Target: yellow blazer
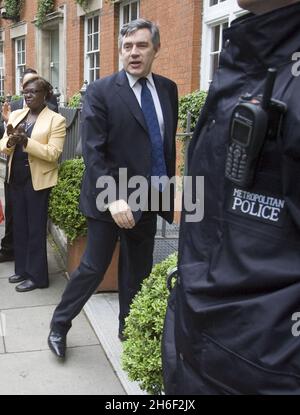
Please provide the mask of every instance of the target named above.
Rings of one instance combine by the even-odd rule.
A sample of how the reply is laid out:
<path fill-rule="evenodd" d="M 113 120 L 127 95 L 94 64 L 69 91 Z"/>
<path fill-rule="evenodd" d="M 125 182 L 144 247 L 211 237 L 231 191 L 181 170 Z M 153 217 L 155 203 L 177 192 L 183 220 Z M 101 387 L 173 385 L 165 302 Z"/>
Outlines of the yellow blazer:
<path fill-rule="evenodd" d="M 58 174 L 58 158 L 62 152 L 66 133 L 66 123 L 65 118 L 45 106 L 39 115 L 34 126 L 31 136 L 28 141 L 27 147 L 23 151 L 28 153 L 28 157 L 32 180 L 33 187 L 36 191 L 48 188 L 57 184 Z M 7 148 L 8 137 L 6 131 L 0 142 L 0 151 L 10 156 L 9 164 L 8 183 L 11 172 L 11 164 L 15 147 Z M 13 111 L 9 117 L 8 124 L 12 124 L 14 128 L 23 120 L 29 111 L 29 108 Z"/>

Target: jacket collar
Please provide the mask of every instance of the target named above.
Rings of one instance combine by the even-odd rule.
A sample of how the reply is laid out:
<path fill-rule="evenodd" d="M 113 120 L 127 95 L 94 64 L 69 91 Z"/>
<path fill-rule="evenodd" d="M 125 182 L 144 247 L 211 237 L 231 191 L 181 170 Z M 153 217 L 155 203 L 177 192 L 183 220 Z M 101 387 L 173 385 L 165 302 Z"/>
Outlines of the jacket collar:
<path fill-rule="evenodd" d="M 272 66 L 278 67 L 287 63 L 291 62 L 293 53 L 300 50 L 300 32 L 299 27 L 300 7 L 300 3 L 297 3 L 260 15 L 247 14 L 247 15 L 235 20 L 232 24 L 230 28 L 224 31 L 224 40 L 226 46 L 226 40 L 229 39 L 231 44 L 236 47 L 232 49 L 236 59 L 246 65 L 263 67 L 266 68 Z"/>
<path fill-rule="evenodd" d="M 141 125 L 147 133 L 147 128 L 143 114 L 134 93 L 132 89 L 129 84 L 128 78 L 127 78 L 125 70 L 121 70 L 117 75 L 116 83 L 118 87 L 118 92 L 127 107 L 128 107 L 132 114 Z"/>
<path fill-rule="evenodd" d="M 18 110 L 18 115 L 16 115 L 16 117 L 12 122 L 12 124 L 14 128 L 25 118 L 29 111 L 29 109 L 28 107 L 21 110 Z M 48 107 L 46 106 L 40 113 L 38 116 L 37 121 L 43 118 L 45 114 L 49 111 Z"/>

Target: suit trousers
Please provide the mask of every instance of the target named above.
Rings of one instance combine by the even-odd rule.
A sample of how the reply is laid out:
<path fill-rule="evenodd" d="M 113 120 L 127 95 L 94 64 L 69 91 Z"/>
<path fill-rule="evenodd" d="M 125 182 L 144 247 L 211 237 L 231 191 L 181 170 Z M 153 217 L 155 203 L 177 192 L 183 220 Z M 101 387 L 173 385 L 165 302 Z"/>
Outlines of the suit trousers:
<path fill-rule="evenodd" d="M 9 255 L 13 255 L 14 251 L 13 242 L 13 221 L 12 206 L 10 192 L 9 188 L 10 188 L 9 184 L 6 182 L 4 183 L 5 201 L 5 234 L 1 241 L 1 249 L 2 253 Z"/>
<path fill-rule="evenodd" d="M 33 188 L 31 178 L 28 178 L 24 184 L 14 183 L 10 184 L 11 199 L 13 207 L 13 223 L 14 241 L 15 263 L 15 274 L 23 276 L 30 279 L 39 287 L 47 287 L 49 283 L 48 276 L 47 249 L 47 232 L 48 204 L 50 189 L 45 189 L 36 192 Z"/>
<path fill-rule="evenodd" d="M 129 313 L 129 309 L 133 298 L 139 290 L 144 279 L 151 273 L 153 262 L 154 239 L 156 231 L 157 214 L 145 212 L 133 229 L 121 229 L 113 222 L 103 221 L 92 219 L 87 219 L 88 225 L 87 246 L 79 266 L 72 275 L 64 292 L 60 303 L 55 310 L 51 323 L 51 329 L 66 334 L 71 327 L 72 321 L 80 312 L 85 304 L 94 292 L 102 280 L 111 261 L 117 240 L 120 236 L 119 279 L 119 303 L 120 307 L 119 320 L 119 332 L 123 331 L 126 317 Z"/>

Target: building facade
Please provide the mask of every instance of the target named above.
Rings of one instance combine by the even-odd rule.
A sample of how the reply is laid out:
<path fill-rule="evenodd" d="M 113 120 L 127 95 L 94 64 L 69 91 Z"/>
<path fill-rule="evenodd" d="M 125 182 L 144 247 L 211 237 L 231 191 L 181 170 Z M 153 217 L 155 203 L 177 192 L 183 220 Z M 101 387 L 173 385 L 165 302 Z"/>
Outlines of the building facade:
<path fill-rule="evenodd" d="M 23 0 L 19 18 L 13 19 L 7 18 L 6 1 L 2 0 L 0 4 L 0 96 L 20 94 L 20 79 L 25 66 L 34 68 L 61 92 L 61 101 L 65 102 L 82 87 L 84 81 L 90 82 L 96 79 L 110 74 L 120 69 L 118 53 L 118 34 L 121 24 L 142 16 L 160 24 L 162 47 L 159 57 L 155 60 L 154 71 L 171 78 L 178 84 L 180 96 L 201 88 L 207 90 L 217 64 L 222 42 L 222 28 L 226 27 L 240 12 L 234 0 L 87 0 L 85 8 L 80 7 L 77 0 L 53 0 L 53 8 L 40 27 L 36 27 L 39 0 Z"/>

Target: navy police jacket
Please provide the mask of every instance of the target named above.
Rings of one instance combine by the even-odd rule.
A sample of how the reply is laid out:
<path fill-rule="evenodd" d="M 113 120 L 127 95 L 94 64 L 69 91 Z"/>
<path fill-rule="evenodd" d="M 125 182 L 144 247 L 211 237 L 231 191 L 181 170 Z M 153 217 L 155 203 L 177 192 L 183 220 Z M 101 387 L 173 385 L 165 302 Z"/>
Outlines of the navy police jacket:
<path fill-rule="evenodd" d="M 204 202 L 204 219 L 198 223 L 187 223 L 183 214 L 180 239 L 178 280 L 176 290 L 175 321 L 175 340 L 172 341 L 172 318 L 166 320 L 163 351 L 166 393 L 183 394 L 300 394 L 300 280 L 300 70 L 299 55 L 300 48 L 299 3 L 258 16 L 248 15 L 238 19 L 224 33 L 224 47 L 221 54 L 219 67 L 212 84 L 189 149 L 189 176 L 204 176 L 205 185 Z M 279 139 L 265 142 L 253 185 L 242 189 L 225 178 L 225 164 L 231 114 L 240 97 L 247 93 L 258 95 L 262 93 L 267 71 L 272 66 L 278 70 L 273 97 L 286 103 L 287 109 Z"/>

